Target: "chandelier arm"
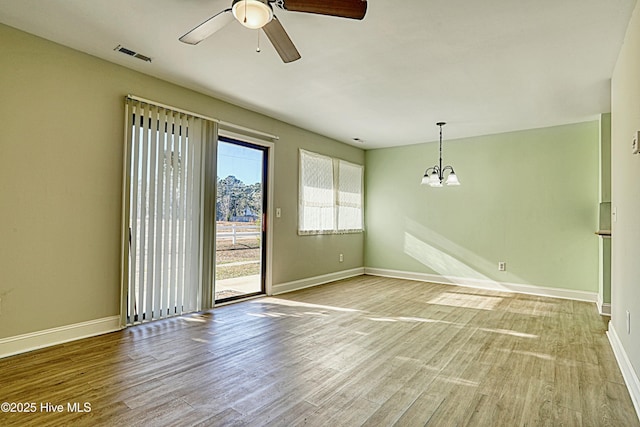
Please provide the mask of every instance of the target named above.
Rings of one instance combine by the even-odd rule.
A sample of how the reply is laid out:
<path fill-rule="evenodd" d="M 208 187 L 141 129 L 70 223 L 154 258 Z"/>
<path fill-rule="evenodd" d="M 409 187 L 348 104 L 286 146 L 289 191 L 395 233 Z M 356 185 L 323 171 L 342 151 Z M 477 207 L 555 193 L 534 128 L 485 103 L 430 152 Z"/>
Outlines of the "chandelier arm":
<path fill-rule="evenodd" d="M 438 165 L 433 165 L 435 166 L 430 167 L 425 170 L 425 176 L 429 175 L 431 171 L 435 171 L 436 174 L 440 175 L 439 169 Z"/>

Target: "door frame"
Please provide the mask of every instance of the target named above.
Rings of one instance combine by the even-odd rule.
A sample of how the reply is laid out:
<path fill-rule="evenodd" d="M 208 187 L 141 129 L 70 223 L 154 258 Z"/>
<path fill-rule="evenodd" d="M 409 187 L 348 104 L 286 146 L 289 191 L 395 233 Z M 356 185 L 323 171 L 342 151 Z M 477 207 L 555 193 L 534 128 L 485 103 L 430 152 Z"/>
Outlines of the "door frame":
<path fill-rule="evenodd" d="M 263 174 L 267 181 L 265 188 L 267 193 L 265 198 L 266 208 L 262 210 L 266 213 L 263 222 L 263 226 L 266 227 L 264 247 L 263 273 L 264 291 L 267 296 L 272 295 L 272 273 L 273 251 L 273 215 L 274 209 L 273 204 L 274 184 L 275 144 L 272 142 L 229 131 L 225 129 L 219 129 L 216 143 L 215 154 L 217 164 L 219 138 L 226 138 L 266 148 L 265 153 L 267 157 L 267 173 Z M 227 304 L 234 301 L 219 303 L 215 303 L 215 275 L 213 275 L 211 307 Z M 215 249 L 214 247 L 212 263 L 215 269 Z M 213 213 L 215 218 L 215 210 Z"/>

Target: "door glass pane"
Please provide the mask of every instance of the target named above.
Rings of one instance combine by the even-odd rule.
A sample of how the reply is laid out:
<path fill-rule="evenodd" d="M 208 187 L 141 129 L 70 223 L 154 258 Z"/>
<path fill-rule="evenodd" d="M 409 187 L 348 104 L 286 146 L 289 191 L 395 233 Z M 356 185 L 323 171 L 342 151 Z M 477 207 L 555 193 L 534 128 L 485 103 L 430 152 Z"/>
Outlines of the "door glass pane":
<path fill-rule="evenodd" d="M 264 182 L 266 158 L 266 148 L 250 144 L 221 138 L 218 145 L 216 208 L 216 226 L 215 301 L 219 302 L 264 292 L 263 283 L 264 234 L 262 221 L 264 209 Z"/>

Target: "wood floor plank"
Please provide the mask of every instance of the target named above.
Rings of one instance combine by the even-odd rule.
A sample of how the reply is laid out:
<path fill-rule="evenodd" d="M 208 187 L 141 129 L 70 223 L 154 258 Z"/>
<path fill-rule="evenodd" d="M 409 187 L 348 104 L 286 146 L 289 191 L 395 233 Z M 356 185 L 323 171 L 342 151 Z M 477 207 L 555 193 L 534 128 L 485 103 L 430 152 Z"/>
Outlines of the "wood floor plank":
<path fill-rule="evenodd" d="M 0 359 L 0 397 L 6 402 L 34 402 L 66 405 L 63 413 L 0 413 L 0 426 L 111 426 L 115 425 L 198 426 L 439 426 L 443 425 L 496 426 L 554 426 L 559 425 L 640 427 L 638 419 L 606 335 L 607 322 L 590 303 L 369 276 L 361 276 L 274 297 L 259 298 L 185 316 L 134 326 L 126 330 Z M 83 413 L 66 410 L 67 403 L 88 402 L 92 411 Z"/>
<path fill-rule="evenodd" d="M 374 413 L 370 415 L 362 425 L 367 427 L 388 426 L 394 425 L 397 421 L 416 400 L 419 396 L 413 389 L 398 389 L 395 393 L 388 398 Z"/>
<path fill-rule="evenodd" d="M 438 408 L 442 404 L 444 397 L 432 395 L 425 391 L 420 394 L 397 420 L 393 425 L 399 427 L 404 427 L 425 426 Z"/>
<path fill-rule="evenodd" d="M 553 418 L 553 383 L 540 379 L 535 378 L 530 381 L 524 403 L 520 419 L 519 425 L 524 426 L 537 426 L 554 425 Z"/>

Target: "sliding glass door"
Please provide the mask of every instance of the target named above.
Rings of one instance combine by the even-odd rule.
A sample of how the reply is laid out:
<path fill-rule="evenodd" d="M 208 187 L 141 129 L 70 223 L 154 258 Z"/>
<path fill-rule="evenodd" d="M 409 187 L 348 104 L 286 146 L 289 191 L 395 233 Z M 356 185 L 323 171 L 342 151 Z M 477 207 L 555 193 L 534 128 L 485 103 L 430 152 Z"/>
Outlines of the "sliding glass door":
<path fill-rule="evenodd" d="M 266 227 L 264 222 L 266 217 L 268 148 L 263 146 L 221 137 L 217 149 L 216 220 L 215 287 L 215 303 L 261 294 L 265 293 L 265 251 Z"/>
<path fill-rule="evenodd" d="M 270 282 L 267 254 L 267 211 L 268 167 L 273 144 L 267 141 L 251 143 L 218 135 L 218 122 L 127 96 L 126 107 L 125 168 L 123 178 L 122 278 L 122 325 L 129 325 L 211 308 L 217 303 L 267 293 Z"/>

